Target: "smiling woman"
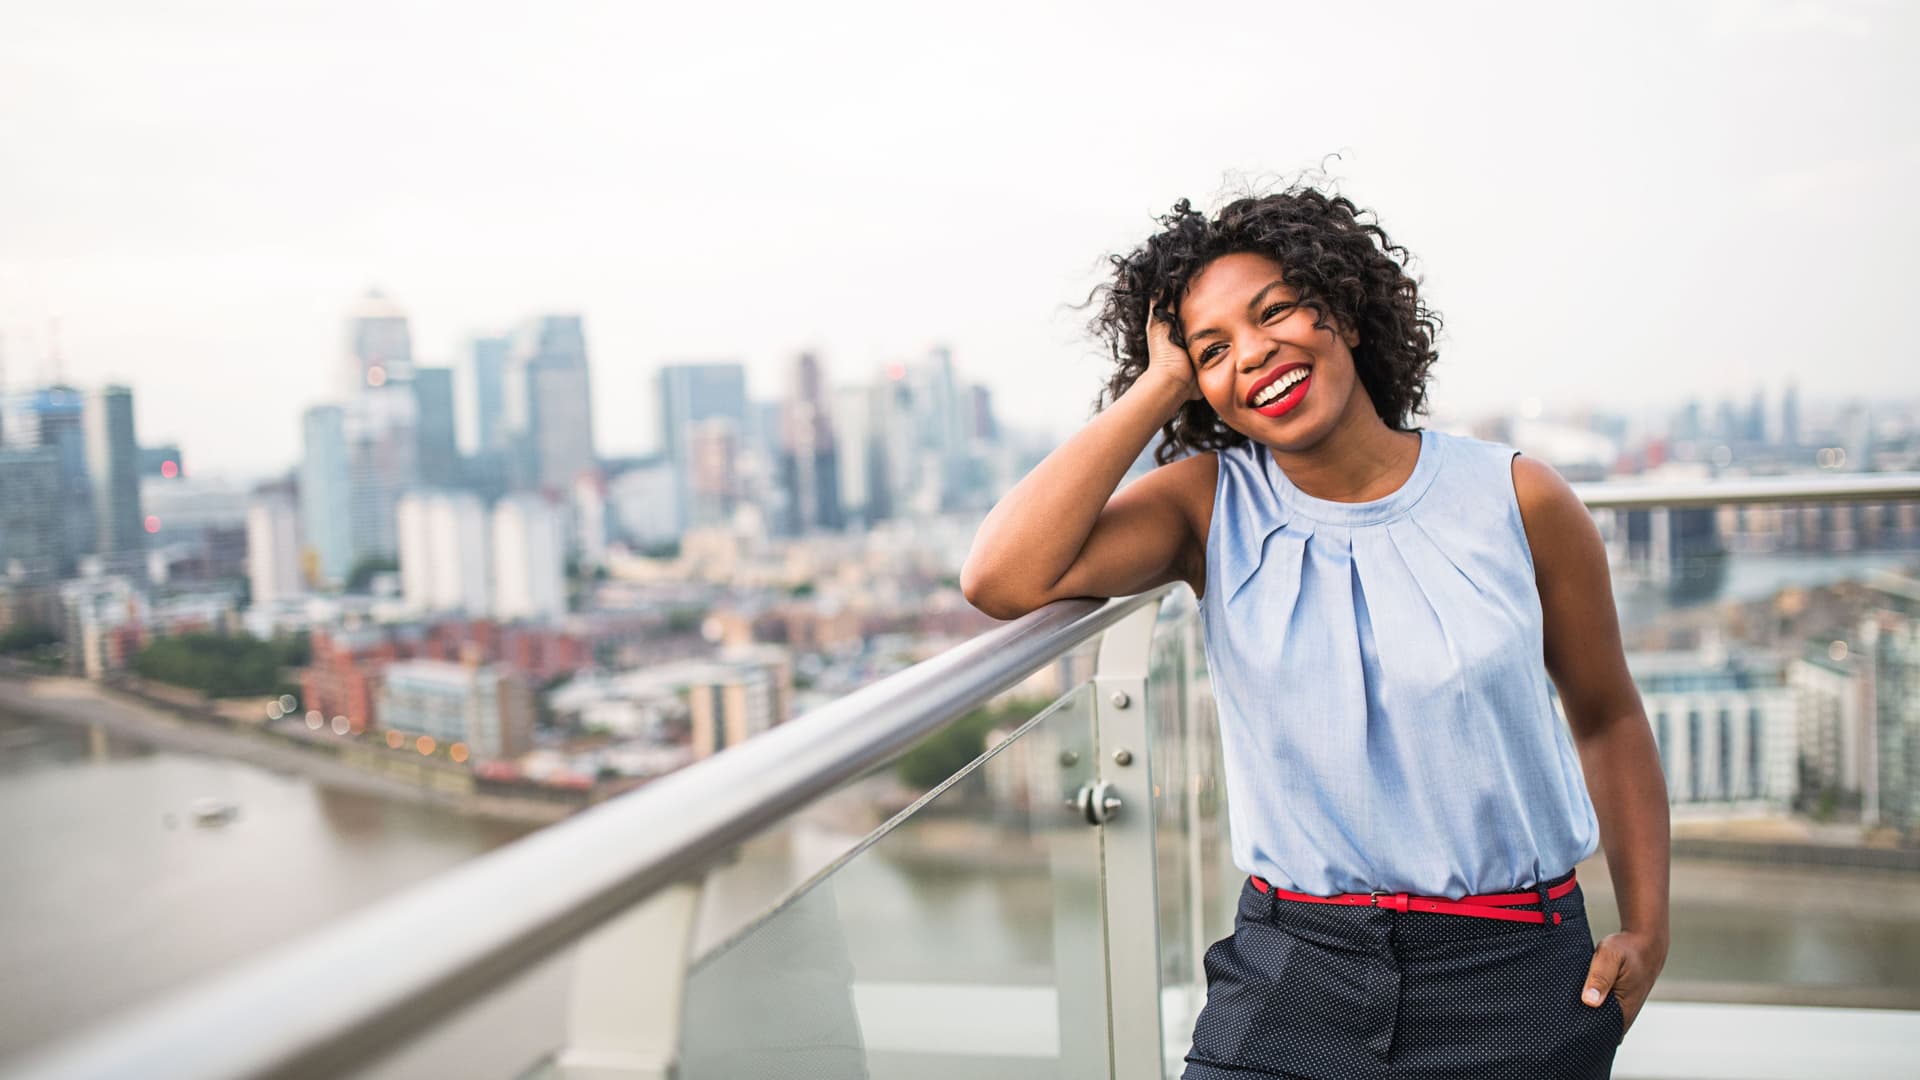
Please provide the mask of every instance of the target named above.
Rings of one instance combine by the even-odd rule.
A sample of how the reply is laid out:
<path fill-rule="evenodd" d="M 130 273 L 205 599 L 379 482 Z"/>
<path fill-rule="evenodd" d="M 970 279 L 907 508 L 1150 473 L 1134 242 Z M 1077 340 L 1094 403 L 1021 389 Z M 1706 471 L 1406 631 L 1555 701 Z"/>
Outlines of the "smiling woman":
<path fill-rule="evenodd" d="M 1234 861 L 1246 874 L 1233 934 L 1206 951 L 1208 999 L 1193 1028 L 1186 1080 L 1292 1077 L 1602 1077 L 1664 962 L 1668 942 L 1666 794 L 1652 735 L 1624 662 L 1602 544 L 1583 507 L 1559 476 L 1506 446 L 1410 426 L 1423 405 L 1438 321 L 1421 300 L 1404 251 L 1348 199 L 1302 188 L 1233 202 L 1210 218 L 1180 202 L 1141 247 L 1118 257 L 1093 329 L 1107 339 L 1116 365 L 1102 412 L 1009 492 L 984 521 L 961 577 L 969 601 L 1004 619 L 1068 596 L 1119 596 L 1182 580 L 1196 592 L 1220 726 Z M 1623 929 L 1594 945 L 1574 867 L 1605 844 Z M 1157 429 L 1161 466 L 1117 494 L 1118 482 Z"/>
<path fill-rule="evenodd" d="M 1336 335 L 1349 352 L 1345 378 L 1360 380 L 1369 403 L 1388 427 L 1400 429 L 1423 407 L 1440 317 L 1427 307 L 1406 267 L 1409 254 L 1349 200 L 1307 188 L 1276 196 L 1235 200 L 1211 220 L 1182 199 L 1161 222 L 1164 229 L 1131 254 L 1113 256 L 1114 279 L 1099 292 L 1105 301 L 1089 328 L 1105 341 L 1116 364 L 1102 403 L 1117 401 L 1147 369 L 1148 299 L 1155 299 L 1158 314 L 1173 321 L 1173 341 L 1207 369 L 1231 346 L 1230 324 L 1286 323 L 1285 340 L 1304 347 L 1310 329 Z M 1221 449 L 1245 443 L 1249 437 L 1208 401 L 1194 401 L 1169 420 L 1157 455 L 1162 464 L 1193 450 Z M 1199 278 L 1207 271 L 1215 279 L 1201 296 L 1215 307 L 1181 311 L 1173 306 L 1192 299 Z M 1257 284 L 1252 294 L 1234 289 Z"/>

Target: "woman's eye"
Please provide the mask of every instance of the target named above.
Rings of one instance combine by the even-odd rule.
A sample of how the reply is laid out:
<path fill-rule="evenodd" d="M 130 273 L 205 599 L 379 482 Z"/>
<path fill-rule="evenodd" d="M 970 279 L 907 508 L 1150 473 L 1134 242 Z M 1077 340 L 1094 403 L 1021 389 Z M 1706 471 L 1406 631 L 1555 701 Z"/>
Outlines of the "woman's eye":
<path fill-rule="evenodd" d="M 1263 321 L 1272 321 L 1275 317 L 1290 310 L 1295 306 L 1291 304 L 1284 303 L 1272 305 L 1268 308 L 1263 316 Z"/>
<path fill-rule="evenodd" d="M 1203 351 L 1201 358 L 1201 363 L 1206 364 L 1217 358 L 1224 350 L 1223 346 L 1216 345 L 1209 347 Z"/>

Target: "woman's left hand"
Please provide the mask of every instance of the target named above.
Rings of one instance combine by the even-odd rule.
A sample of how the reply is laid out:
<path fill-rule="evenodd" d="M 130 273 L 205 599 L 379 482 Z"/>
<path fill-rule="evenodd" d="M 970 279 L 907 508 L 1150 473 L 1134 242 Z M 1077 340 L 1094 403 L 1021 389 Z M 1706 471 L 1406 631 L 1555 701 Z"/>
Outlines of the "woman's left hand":
<path fill-rule="evenodd" d="M 1666 958 L 1666 945 L 1648 933 L 1623 930 L 1607 936 L 1596 946 L 1582 994 L 1584 1003 L 1599 1008 L 1610 990 L 1618 997 L 1622 1015 L 1622 1033 L 1630 1028 L 1650 992 Z"/>

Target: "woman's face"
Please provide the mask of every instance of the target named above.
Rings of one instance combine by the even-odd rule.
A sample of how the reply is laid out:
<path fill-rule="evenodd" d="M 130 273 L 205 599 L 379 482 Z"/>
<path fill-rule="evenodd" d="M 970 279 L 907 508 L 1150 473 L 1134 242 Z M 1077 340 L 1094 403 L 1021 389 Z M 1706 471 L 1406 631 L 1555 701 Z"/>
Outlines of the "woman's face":
<path fill-rule="evenodd" d="M 1297 305 L 1297 294 L 1283 282 L 1281 266 L 1269 257 L 1252 253 L 1235 253 L 1212 260 L 1192 280 L 1178 312 L 1203 395 L 1228 427 L 1278 449 L 1301 450 L 1318 443 L 1356 406 L 1374 414 L 1370 399 L 1358 382 L 1350 349 L 1359 342 L 1352 329 L 1316 328 L 1313 310 Z"/>

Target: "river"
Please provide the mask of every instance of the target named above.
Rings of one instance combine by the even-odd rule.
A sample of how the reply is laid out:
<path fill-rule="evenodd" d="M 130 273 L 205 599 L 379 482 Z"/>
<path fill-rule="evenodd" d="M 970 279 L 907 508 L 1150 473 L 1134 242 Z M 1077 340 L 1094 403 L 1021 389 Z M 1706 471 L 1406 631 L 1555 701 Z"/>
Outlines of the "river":
<path fill-rule="evenodd" d="M 241 763 L 159 750 L 62 724 L 28 720 L 0 712 L 0 905 L 0 1058 L 229 964 L 514 839 L 527 830 L 416 805 L 345 792 Z M 196 827 L 188 810 L 202 796 L 226 800 L 240 807 L 239 817 L 225 827 Z"/>

